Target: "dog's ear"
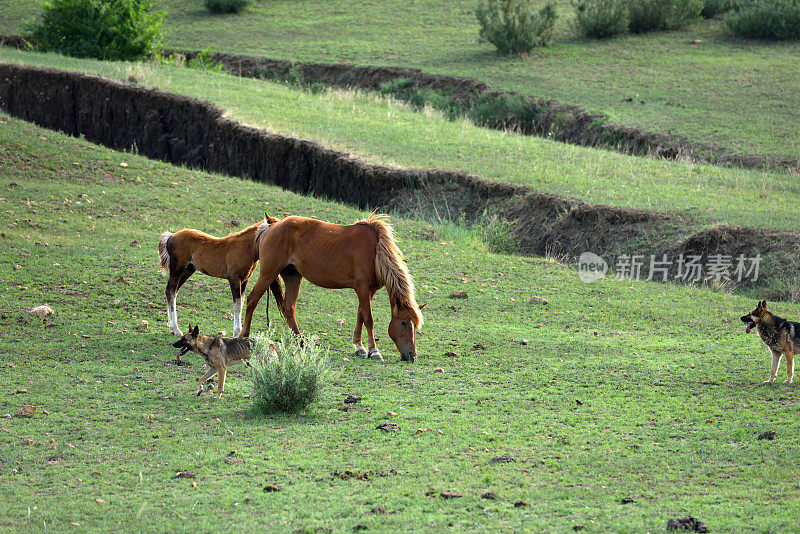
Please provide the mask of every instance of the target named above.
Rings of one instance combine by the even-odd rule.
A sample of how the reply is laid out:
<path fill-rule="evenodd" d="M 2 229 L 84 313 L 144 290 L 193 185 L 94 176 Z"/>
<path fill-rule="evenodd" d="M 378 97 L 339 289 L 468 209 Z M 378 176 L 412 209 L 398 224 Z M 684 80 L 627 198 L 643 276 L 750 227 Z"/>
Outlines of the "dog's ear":
<path fill-rule="evenodd" d="M 279 221 L 277 218 L 269 216 L 267 212 L 265 210 L 265 220 L 271 225 Z"/>
<path fill-rule="evenodd" d="M 192 332 L 192 336 L 196 338 L 199 334 L 199 326 L 197 325 L 196 324 Z"/>
<path fill-rule="evenodd" d="M 759 305 L 762 309 L 766 309 L 767 305 L 767 301 L 765 300 L 763 300 Z"/>

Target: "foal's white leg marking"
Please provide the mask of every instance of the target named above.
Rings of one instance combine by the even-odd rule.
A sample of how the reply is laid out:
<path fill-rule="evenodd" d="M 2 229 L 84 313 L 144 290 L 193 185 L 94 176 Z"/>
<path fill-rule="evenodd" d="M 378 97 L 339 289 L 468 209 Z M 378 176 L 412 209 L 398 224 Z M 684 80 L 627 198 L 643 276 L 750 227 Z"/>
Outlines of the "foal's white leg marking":
<path fill-rule="evenodd" d="M 233 333 L 234 337 L 238 337 L 241 332 L 242 327 L 241 322 L 242 301 L 240 297 L 234 301 L 234 326 Z"/>
<path fill-rule="evenodd" d="M 171 331 L 175 334 L 179 336 L 183 336 L 183 334 L 179 328 L 178 323 L 176 305 L 176 297 L 177 296 L 173 295 L 170 300 L 168 304 L 168 309 L 169 327 Z"/>

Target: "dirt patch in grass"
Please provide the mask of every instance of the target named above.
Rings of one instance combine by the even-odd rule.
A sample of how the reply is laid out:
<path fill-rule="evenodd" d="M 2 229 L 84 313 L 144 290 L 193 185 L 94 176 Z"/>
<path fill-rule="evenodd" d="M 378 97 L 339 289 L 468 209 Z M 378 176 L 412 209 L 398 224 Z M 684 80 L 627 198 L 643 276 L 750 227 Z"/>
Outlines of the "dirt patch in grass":
<path fill-rule="evenodd" d="M 579 200 L 534 192 L 524 187 L 490 181 L 467 174 L 435 170 L 403 169 L 369 164 L 347 154 L 337 152 L 310 141 L 273 134 L 226 119 L 220 109 L 210 103 L 188 97 L 151 90 L 95 76 L 42 68 L 0 64 L 0 107 L 15 117 L 119 150 L 130 150 L 155 159 L 276 185 L 298 193 L 322 196 L 367 209 L 378 207 L 412 215 L 436 213 L 440 218 L 484 225 L 487 214 L 509 222 L 517 249 L 527 255 L 553 255 L 567 260 L 585 251 L 602 251 L 606 253 L 669 254 L 674 258 L 679 254 L 712 255 L 770 255 L 770 265 L 758 280 L 745 279 L 741 286 L 762 285 L 768 274 L 782 280 L 796 272 L 800 234 L 725 226 L 690 234 L 691 220 L 640 210 L 591 205 Z M 768 298 L 782 296 L 773 292 Z"/>

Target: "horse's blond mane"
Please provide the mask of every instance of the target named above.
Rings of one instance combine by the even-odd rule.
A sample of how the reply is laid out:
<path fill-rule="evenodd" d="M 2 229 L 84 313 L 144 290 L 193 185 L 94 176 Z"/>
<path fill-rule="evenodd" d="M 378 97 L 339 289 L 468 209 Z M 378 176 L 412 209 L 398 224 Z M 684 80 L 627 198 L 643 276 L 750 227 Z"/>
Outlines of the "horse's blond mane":
<path fill-rule="evenodd" d="M 391 298 L 397 299 L 398 303 L 408 308 L 412 313 L 412 319 L 417 329 L 423 325 L 423 317 L 416 301 L 414 284 L 409 272 L 402 253 L 396 245 L 394 231 L 387 221 L 389 216 L 372 212 L 363 222 L 371 226 L 379 235 L 376 253 L 376 274 L 380 282 L 384 284 Z"/>

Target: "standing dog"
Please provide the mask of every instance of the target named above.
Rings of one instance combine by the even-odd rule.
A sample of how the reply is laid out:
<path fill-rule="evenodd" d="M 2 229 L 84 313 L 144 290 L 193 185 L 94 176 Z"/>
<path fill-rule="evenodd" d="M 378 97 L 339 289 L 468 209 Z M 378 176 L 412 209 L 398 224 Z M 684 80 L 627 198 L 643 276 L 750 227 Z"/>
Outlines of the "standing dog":
<path fill-rule="evenodd" d="M 198 325 L 192 329 L 189 325 L 189 331 L 173 344 L 173 347 L 181 349 L 180 355 L 184 355 L 190 350 L 202 356 L 210 369 L 200 379 L 198 385 L 197 396 L 201 395 L 204 383 L 216 373 L 219 377 L 219 391 L 218 398 L 221 398 L 224 389 L 227 367 L 244 361 L 248 366 L 254 342 L 249 338 L 214 337 L 200 334 Z M 271 354 L 277 357 L 277 350 L 274 344 L 270 341 L 269 350 Z"/>
<path fill-rule="evenodd" d="M 756 327 L 759 336 L 772 353 L 771 377 L 763 383 L 769 383 L 776 380 L 781 357 L 785 354 L 787 366 L 787 383 L 793 383 L 794 362 L 793 358 L 800 345 L 800 323 L 788 321 L 769 312 L 766 307 L 766 301 L 762 301 L 748 314 L 740 318 L 746 325 L 746 332 L 750 334 L 751 328 Z"/>

